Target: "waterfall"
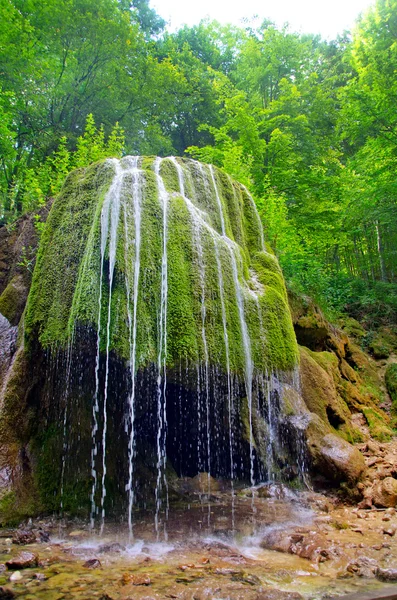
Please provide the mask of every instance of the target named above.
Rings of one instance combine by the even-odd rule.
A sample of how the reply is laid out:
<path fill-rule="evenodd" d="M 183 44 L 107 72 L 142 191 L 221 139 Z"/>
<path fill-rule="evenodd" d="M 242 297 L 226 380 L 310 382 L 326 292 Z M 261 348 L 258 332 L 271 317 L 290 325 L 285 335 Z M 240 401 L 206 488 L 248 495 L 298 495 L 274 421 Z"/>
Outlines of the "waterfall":
<path fill-rule="evenodd" d="M 79 172 L 79 193 L 65 199 L 72 205 L 63 218 L 62 241 L 65 237 L 65 218 L 78 212 L 85 226 L 70 218 L 71 242 L 80 244 L 68 260 L 59 255 L 63 270 L 74 268 L 64 285 L 69 294 L 57 289 L 55 301 L 44 309 L 49 294 L 42 299 L 36 325 L 30 316 L 30 331 L 43 331 L 53 348 L 66 320 L 68 340 L 72 337 L 71 355 L 63 366 L 66 381 L 57 397 L 60 443 L 58 491 L 63 512 L 77 504 L 70 492 L 88 485 L 81 465 L 72 486 L 66 460 L 73 451 L 90 471 L 89 490 L 90 522 L 104 531 L 105 517 L 124 513 L 131 539 L 135 528 L 133 513 L 141 507 L 154 505 L 154 527 L 158 540 L 166 531 L 170 493 L 175 494 L 175 479 L 170 480 L 169 467 L 177 477 L 194 477 L 205 470 L 204 491 L 212 503 L 214 476 L 230 480 L 233 530 L 236 482 L 248 480 L 252 486 L 263 476 L 272 479 L 281 450 L 284 465 L 291 449 L 278 438 L 285 403 L 279 401 L 277 372 L 285 382 L 296 363 L 295 342 L 286 303 L 286 295 L 277 261 L 264 251 L 258 214 L 245 189 L 212 166 L 185 159 L 123 157 Z M 53 307 L 59 302 L 63 311 L 58 323 Z M 88 431 L 84 431 L 87 408 L 92 420 Z M 92 384 L 84 385 L 89 364 Z M 40 285 L 46 274 L 39 261 Z M 71 309 L 64 308 L 62 303 L 70 302 Z M 202 482 L 198 495 L 203 498 Z"/>
<path fill-rule="evenodd" d="M 128 482 L 127 486 L 128 496 L 128 524 L 130 536 L 132 536 L 132 511 L 134 499 L 133 477 L 134 459 L 135 432 L 134 428 L 135 412 L 136 378 L 136 359 L 137 331 L 137 313 L 139 289 L 140 267 L 141 235 L 141 192 L 139 179 L 140 175 L 138 168 L 138 156 L 130 157 L 130 169 L 133 180 L 132 184 L 133 216 L 135 230 L 134 247 L 135 245 L 132 296 L 132 301 L 133 305 L 131 314 L 130 292 L 131 284 L 128 275 L 128 264 L 126 271 L 126 279 L 127 309 L 129 332 L 130 355 L 131 392 L 128 399 L 129 413 L 129 433 L 128 456 Z M 130 240 L 127 213 L 127 206 L 124 204 L 124 220 L 126 240 L 125 242 L 126 260 L 128 260 L 129 238 Z"/>
<path fill-rule="evenodd" d="M 225 230 L 225 224 L 222 205 L 212 165 L 210 165 L 211 178 L 213 183 L 217 205 L 219 209 L 222 232 L 222 237 L 225 239 L 230 255 L 235 291 L 237 299 L 241 333 L 242 337 L 245 361 L 245 381 L 247 396 L 249 415 L 249 435 L 250 457 L 250 478 L 252 487 L 255 483 L 254 474 L 253 439 L 252 404 L 253 368 L 253 363 L 251 353 L 251 345 L 250 338 L 244 312 L 244 302 L 241 288 L 238 276 L 236 257 L 234 253 L 234 245 L 232 241 L 226 237 Z"/>
<path fill-rule="evenodd" d="M 160 170 L 162 159 L 157 157 L 154 164 L 154 169 L 156 177 L 158 192 L 163 214 L 163 241 L 161 275 L 161 293 L 159 323 L 158 362 L 157 363 L 158 370 L 157 387 L 157 414 L 158 422 L 157 445 L 157 472 L 156 495 L 156 503 L 155 526 L 157 535 L 159 535 L 159 520 L 161 505 L 162 478 L 163 479 L 167 494 L 167 509 L 168 507 L 168 495 L 166 475 L 166 446 L 167 424 L 166 401 L 166 382 L 167 338 L 167 312 L 168 278 L 167 241 L 167 221 L 168 203 L 169 199 Z"/>
<path fill-rule="evenodd" d="M 93 479 L 91 494 L 91 527 L 94 527 L 97 508 L 95 498 L 97 483 L 96 456 L 98 452 L 97 435 L 99 427 L 97 415 L 99 412 L 99 378 L 100 356 L 101 328 L 101 315 L 102 299 L 103 277 L 105 252 L 107 244 L 109 225 L 109 214 L 111 201 L 119 189 L 121 174 L 121 169 L 118 161 L 114 159 L 112 161 L 115 171 L 115 176 L 108 192 L 105 197 L 101 213 L 101 234 L 100 257 L 99 293 L 98 302 L 97 336 L 96 353 L 95 378 L 95 388 L 92 417 L 93 417 L 92 438 L 91 465 L 91 471 Z"/>

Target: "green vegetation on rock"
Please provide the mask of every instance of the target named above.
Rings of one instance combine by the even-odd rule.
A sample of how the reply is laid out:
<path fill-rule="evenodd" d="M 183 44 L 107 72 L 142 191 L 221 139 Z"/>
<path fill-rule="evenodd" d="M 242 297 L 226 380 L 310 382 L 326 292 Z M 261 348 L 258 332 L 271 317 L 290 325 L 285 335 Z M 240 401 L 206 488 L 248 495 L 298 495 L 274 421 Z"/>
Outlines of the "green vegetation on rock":
<path fill-rule="evenodd" d="M 161 174 L 168 192 L 167 209 L 167 262 L 168 284 L 167 311 L 167 360 L 169 367 L 183 359 L 195 363 L 205 359 L 202 336 L 202 293 L 204 297 L 206 316 L 205 327 L 210 363 L 226 366 L 225 346 L 222 322 L 220 276 L 223 282 L 223 298 L 227 322 L 231 367 L 237 372 L 244 373 L 245 361 L 243 334 L 239 304 L 240 295 L 250 340 L 252 357 L 257 371 L 292 369 L 297 361 L 297 348 L 287 303 L 285 286 L 277 260 L 263 249 L 259 219 L 253 201 L 244 188 L 214 168 L 215 189 L 209 168 L 194 161 L 178 159 L 190 201 L 180 195 L 177 167 L 171 159 L 161 161 Z M 101 351 L 106 350 L 109 301 L 110 297 L 109 348 L 127 361 L 130 357 L 130 334 L 127 323 L 133 293 L 136 223 L 134 218 L 131 174 L 126 174 L 120 199 L 115 268 L 111 293 L 109 287 L 110 237 L 107 241 L 101 265 L 101 214 L 114 174 L 115 162 L 107 161 L 74 172 L 69 176 L 51 211 L 42 237 L 25 318 L 26 339 L 28 346 L 36 336 L 44 348 L 65 347 L 77 325 L 97 329 L 99 298 L 101 293 Z M 144 158 L 139 162 L 139 201 L 141 205 L 141 242 L 138 300 L 137 358 L 140 368 L 156 361 L 158 349 L 158 317 L 161 283 L 160 279 L 163 244 L 163 213 L 152 159 Z M 232 241 L 222 238 L 221 219 L 215 193 L 218 193 L 225 225 Z M 120 169 L 128 169 L 128 159 L 122 159 Z"/>

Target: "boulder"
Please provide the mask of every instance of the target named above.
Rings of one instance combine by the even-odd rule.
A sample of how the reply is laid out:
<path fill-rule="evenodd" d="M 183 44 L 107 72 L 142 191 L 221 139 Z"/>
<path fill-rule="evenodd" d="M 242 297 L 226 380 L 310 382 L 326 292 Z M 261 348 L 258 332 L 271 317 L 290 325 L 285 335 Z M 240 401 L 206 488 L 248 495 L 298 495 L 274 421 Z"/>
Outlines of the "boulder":
<path fill-rule="evenodd" d="M 393 507 L 397 507 L 397 480 L 392 477 L 387 477 L 381 481 L 375 483 L 372 488 L 372 503 L 377 507 L 384 508 Z"/>
<path fill-rule="evenodd" d="M 339 483 L 346 482 L 350 484 L 354 484 L 361 478 L 365 471 L 366 467 L 364 458 L 358 449 L 343 439 L 336 435 L 326 431 L 324 424 L 317 415 L 312 414 L 308 422 L 305 433 L 307 441 L 307 446 L 310 456 L 313 468 L 325 476 L 328 480 Z"/>
<path fill-rule="evenodd" d="M 26 551 L 20 553 L 15 557 L 6 562 L 6 565 L 9 569 L 14 570 L 29 568 L 37 566 L 38 562 L 38 557 L 34 554 L 30 552 L 24 552 Z"/>
<path fill-rule="evenodd" d="M 353 560 L 348 564 L 346 568 L 347 572 L 355 574 L 361 577 L 370 578 L 374 578 L 379 569 L 378 564 L 374 559 L 369 558 L 365 556 L 360 556 Z"/>
<path fill-rule="evenodd" d="M 378 568 L 376 572 L 376 578 L 380 580 L 380 581 L 389 582 L 397 582 L 397 569 L 384 569 Z"/>

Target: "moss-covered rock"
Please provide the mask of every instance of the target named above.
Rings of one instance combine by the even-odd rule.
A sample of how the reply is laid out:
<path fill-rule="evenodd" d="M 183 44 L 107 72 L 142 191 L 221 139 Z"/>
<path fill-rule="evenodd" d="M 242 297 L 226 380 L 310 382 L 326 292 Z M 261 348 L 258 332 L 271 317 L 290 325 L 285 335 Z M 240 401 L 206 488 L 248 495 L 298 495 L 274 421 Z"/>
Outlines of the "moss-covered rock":
<path fill-rule="evenodd" d="M 276 259 L 264 250 L 258 216 L 254 204 L 245 189 L 217 170 L 188 160 L 163 159 L 160 172 L 167 190 L 167 259 L 168 285 L 167 308 L 167 361 L 170 367 L 182 359 L 196 362 L 205 358 L 202 340 L 202 313 L 203 275 L 207 344 L 210 364 L 226 364 L 220 294 L 224 294 L 230 361 L 237 373 L 246 369 L 243 345 L 240 301 L 243 307 L 255 367 L 260 371 L 277 369 L 286 370 L 293 368 L 299 358 L 287 304 L 284 282 Z M 108 347 L 125 360 L 130 360 L 130 332 L 127 324 L 133 290 L 135 256 L 134 241 L 136 223 L 132 195 L 132 172 L 128 171 L 128 157 L 115 167 L 111 160 L 71 173 L 52 209 L 43 235 L 29 299 L 25 323 L 27 343 L 38 336 L 42 347 L 66 346 L 77 324 L 92 328 L 101 323 L 100 340 L 103 351 L 108 337 Z M 141 237 L 137 346 L 138 367 L 144 367 L 156 360 L 158 349 L 158 305 L 161 289 L 163 211 L 153 160 L 142 159 L 139 168 L 139 190 L 141 210 Z M 117 212 L 117 243 L 111 295 L 108 288 L 108 275 L 113 210 Z M 115 168 L 125 173 L 121 198 L 108 200 L 109 187 L 115 176 Z M 108 209 L 109 232 L 101 255 L 101 222 Z M 180 192 L 177 165 L 183 173 L 188 201 Z M 221 269 L 224 289 L 220 290 L 219 269 Z M 229 238 L 222 237 L 222 221 Z M 97 313 L 101 295 L 101 317 Z M 236 293 L 236 284 L 242 289 Z"/>
<path fill-rule="evenodd" d="M 12 279 L 3 292 L 0 297 L 0 313 L 5 316 L 12 325 L 17 325 L 20 319 L 25 306 L 29 291 L 29 287 L 26 282 L 24 277 L 19 274 Z"/>
<path fill-rule="evenodd" d="M 397 412 L 397 363 L 392 363 L 387 366 L 385 374 L 385 383 L 389 394 L 392 400 L 393 409 L 396 414 Z"/>

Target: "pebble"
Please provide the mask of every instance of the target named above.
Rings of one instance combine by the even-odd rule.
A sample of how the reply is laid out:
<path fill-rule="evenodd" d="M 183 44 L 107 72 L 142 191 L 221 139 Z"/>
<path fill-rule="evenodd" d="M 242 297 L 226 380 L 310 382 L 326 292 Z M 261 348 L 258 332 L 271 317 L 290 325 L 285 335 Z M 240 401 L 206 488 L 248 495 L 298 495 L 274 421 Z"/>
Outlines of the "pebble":
<path fill-rule="evenodd" d="M 101 563 L 98 559 L 94 558 L 95 559 L 90 559 L 86 561 L 83 565 L 84 568 L 96 569 L 101 567 Z"/>
<path fill-rule="evenodd" d="M 397 582 L 397 569 L 384 569 L 378 568 L 376 574 L 377 579 L 387 582 Z"/>
<path fill-rule="evenodd" d="M 11 574 L 10 579 L 11 582 L 16 582 L 22 580 L 23 577 L 20 571 L 15 571 L 15 572 Z"/>

